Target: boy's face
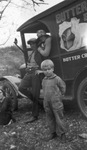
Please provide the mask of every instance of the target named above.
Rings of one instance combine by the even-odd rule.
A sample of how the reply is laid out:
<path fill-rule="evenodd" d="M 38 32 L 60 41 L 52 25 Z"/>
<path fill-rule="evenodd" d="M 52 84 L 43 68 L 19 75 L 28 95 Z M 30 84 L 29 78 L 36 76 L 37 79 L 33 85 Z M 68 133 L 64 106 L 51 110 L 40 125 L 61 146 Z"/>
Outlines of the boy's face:
<path fill-rule="evenodd" d="M 48 66 L 44 68 L 43 71 L 45 75 L 45 76 L 49 77 L 52 76 L 54 69 L 52 67 Z"/>
<path fill-rule="evenodd" d="M 1 101 L 3 97 L 3 93 L 0 89 L 0 101 Z"/>

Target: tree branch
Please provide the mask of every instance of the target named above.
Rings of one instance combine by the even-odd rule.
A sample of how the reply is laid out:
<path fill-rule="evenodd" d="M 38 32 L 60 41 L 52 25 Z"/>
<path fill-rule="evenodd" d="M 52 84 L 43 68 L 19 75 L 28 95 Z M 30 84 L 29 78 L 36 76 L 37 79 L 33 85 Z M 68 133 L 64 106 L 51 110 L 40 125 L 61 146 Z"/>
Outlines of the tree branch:
<path fill-rule="evenodd" d="M 36 2 L 35 0 L 31 0 L 33 4 L 33 6 L 38 5 L 39 6 L 41 4 L 48 4 L 43 1 L 45 0 L 38 0 L 43 2 Z"/>
<path fill-rule="evenodd" d="M 5 1 L 9 1 L 7 0 L 0 0 L 0 2 Z"/>
<path fill-rule="evenodd" d="M 18 7 L 26 9 L 29 9 L 25 6 L 33 5 L 34 10 L 35 10 L 36 12 L 35 7 L 37 4 L 38 6 L 42 4 L 48 4 L 43 1 L 45 0 L 38 0 L 42 2 L 36 2 L 36 0 L 29 0 L 33 3 L 31 3 L 26 0 L 21 0 L 26 4 L 23 6 L 19 5 L 15 3 L 11 2 L 11 4 L 16 5 L 14 6 Z"/>
<path fill-rule="evenodd" d="M 30 9 L 28 8 L 27 8 L 24 6 L 19 5 L 12 2 L 10 3 L 14 5 L 17 7 L 23 8 L 26 9 Z"/>
<path fill-rule="evenodd" d="M 4 8 L 0 13 L 0 21 L 1 19 L 3 14 L 6 9 L 11 2 L 11 0 L 10 0 Z M 3 1 L 3 0 L 0 1 L 0 2 Z M 8 0 L 4 0 L 6 1 Z"/>

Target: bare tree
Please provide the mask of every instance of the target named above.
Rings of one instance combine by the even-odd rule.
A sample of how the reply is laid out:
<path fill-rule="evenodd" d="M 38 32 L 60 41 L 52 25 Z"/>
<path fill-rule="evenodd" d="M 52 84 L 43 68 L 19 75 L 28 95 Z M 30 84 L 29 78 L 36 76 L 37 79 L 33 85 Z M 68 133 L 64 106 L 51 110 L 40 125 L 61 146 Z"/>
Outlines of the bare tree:
<path fill-rule="evenodd" d="M 4 8 L 0 11 L 0 21 L 4 12 L 8 6 L 10 4 L 11 0 L 10 1 L 4 0 L 0 0 L 0 2 L 5 1 L 7 1 L 7 3 Z"/>
<path fill-rule="evenodd" d="M 42 4 L 47 4 L 43 1 L 45 0 L 20 0 L 25 3 L 24 4 L 22 7 L 21 5 L 16 2 L 18 1 L 14 2 L 13 0 L 0 0 L 0 3 L 5 2 L 6 2 L 6 4 L 2 10 L 0 12 L 0 21 L 7 7 L 11 4 L 12 4 L 16 7 L 20 7 L 25 9 L 29 8 L 25 6 L 33 5 L 34 11 L 35 9 L 36 4 L 37 5 L 40 6 Z"/>
<path fill-rule="evenodd" d="M 28 9 L 28 6 L 32 6 L 34 9 L 35 10 L 36 5 L 39 6 L 42 4 L 47 4 L 43 1 L 45 0 L 19 0 L 24 3 L 23 4 L 22 6 L 19 2 L 18 4 L 17 1 L 13 0 L 0 0 L 0 9 L 1 7 L 0 12 L 0 20 L 4 18 L 6 9 L 9 7 L 13 6 L 12 5 L 17 8 L 20 9 L 18 8 Z M 0 46 L 4 45 L 5 44 L 6 44 L 9 39 L 11 35 L 10 31 L 9 34 L 7 38 L 4 42 L 0 43 Z M 2 27 L 4 26 L 0 27 L 0 28 L 4 28 Z M 4 2 L 4 6 L 3 4 Z"/>

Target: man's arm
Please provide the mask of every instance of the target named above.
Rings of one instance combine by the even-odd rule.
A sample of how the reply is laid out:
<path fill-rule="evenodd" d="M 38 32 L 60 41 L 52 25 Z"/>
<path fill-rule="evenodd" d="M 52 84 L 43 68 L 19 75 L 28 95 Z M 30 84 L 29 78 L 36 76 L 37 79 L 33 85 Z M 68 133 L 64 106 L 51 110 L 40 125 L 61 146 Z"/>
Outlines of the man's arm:
<path fill-rule="evenodd" d="M 50 37 L 46 39 L 45 44 L 45 49 L 44 50 L 40 47 L 38 47 L 38 50 L 41 55 L 46 57 L 49 56 L 51 48 L 51 37 Z"/>

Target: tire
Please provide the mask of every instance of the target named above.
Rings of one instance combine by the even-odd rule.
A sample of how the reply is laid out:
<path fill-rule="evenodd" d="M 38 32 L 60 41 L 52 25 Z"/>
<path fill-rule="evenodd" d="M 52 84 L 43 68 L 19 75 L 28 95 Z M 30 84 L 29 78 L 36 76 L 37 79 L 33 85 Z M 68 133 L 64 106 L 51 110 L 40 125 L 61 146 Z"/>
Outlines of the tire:
<path fill-rule="evenodd" d="M 12 102 L 12 111 L 18 110 L 18 102 L 15 90 L 14 89 L 10 83 L 9 81 L 6 81 L 4 82 L 2 87 L 6 94 L 9 95 L 10 95 Z"/>
<path fill-rule="evenodd" d="M 79 108 L 81 112 L 87 120 L 87 78 L 86 78 L 82 80 L 78 87 L 77 94 L 77 103 Z"/>

